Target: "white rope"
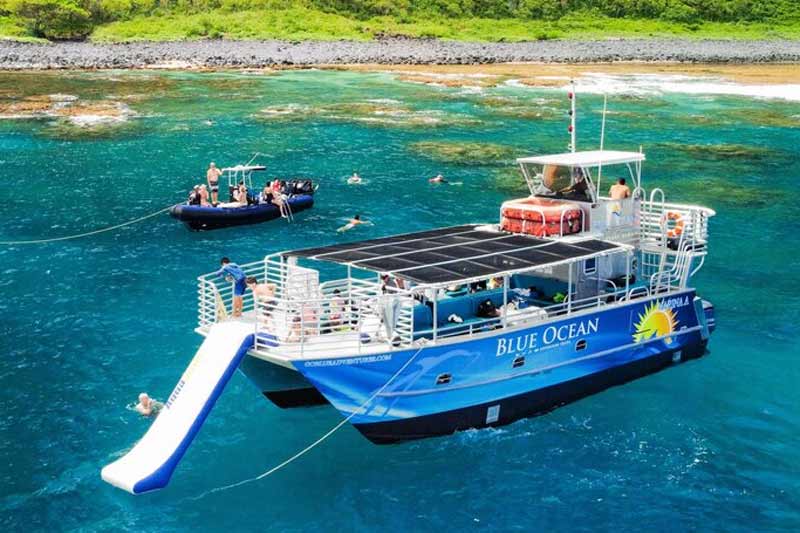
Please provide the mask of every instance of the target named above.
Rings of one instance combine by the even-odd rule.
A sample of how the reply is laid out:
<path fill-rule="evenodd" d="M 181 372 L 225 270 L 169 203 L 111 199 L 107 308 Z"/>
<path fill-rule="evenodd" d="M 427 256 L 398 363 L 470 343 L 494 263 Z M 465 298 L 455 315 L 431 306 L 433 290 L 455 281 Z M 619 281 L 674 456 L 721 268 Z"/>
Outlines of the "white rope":
<path fill-rule="evenodd" d="M 210 494 L 227 490 L 253 482 L 260 480 L 274 473 L 288 465 L 307 453 L 326 440 L 348 422 L 380 394 L 385 390 L 387 386 L 403 372 L 408 367 L 424 348 L 424 344 L 415 352 L 389 380 L 356 409 L 345 418 L 316 440 L 292 456 L 275 466 L 257 476 L 250 478 L 231 484 L 215 488 L 204 492 L 198 496 L 190 499 L 198 500 Z"/>
<path fill-rule="evenodd" d="M 172 204 L 169 207 L 163 208 L 155 212 L 126 222 L 112 226 L 84 233 L 60 237 L 44 239 L 13 241 L 0 241 L 0 245 L 40 244 L 45 243 L 60 241 L 75 239 L 115 230 L 156 216 L 172 208 Z"/>

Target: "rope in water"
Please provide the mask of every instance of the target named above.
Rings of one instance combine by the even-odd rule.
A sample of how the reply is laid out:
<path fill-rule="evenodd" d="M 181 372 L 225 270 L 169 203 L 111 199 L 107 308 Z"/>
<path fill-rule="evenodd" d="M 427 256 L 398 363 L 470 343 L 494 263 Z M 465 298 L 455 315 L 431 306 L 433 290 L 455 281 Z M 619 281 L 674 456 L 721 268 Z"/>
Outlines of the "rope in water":
<path fill-rule="evenodd" d="M 209 490 L 191 499 L 198 500 L 210 494 L 227 490 L 260 480 L 280 470 L 316 447 L 326 440 L 343 426 L 385 390 L 387 386 L 403 372 L 415 359 L 423 349 L 424 345 L 413 354 L 390 379 L 349 415 L 320 437 L 310 444 L 292 456 L 275 466 L 257 476 L 234 483 Z"/>
<path fill-rule="evenodd" d="M 126 226 L 131 225 L 156 216 L 169 210 L 172 206 L 171 205 L 155 212 L 126 222 L 112 226 L 88 232 L 72 235 L 53 238 L 15 241 L 0 241 L 0 245 L 16 245 L 39 244 L 61 241 L 76 239 L 115 230 Z"/>

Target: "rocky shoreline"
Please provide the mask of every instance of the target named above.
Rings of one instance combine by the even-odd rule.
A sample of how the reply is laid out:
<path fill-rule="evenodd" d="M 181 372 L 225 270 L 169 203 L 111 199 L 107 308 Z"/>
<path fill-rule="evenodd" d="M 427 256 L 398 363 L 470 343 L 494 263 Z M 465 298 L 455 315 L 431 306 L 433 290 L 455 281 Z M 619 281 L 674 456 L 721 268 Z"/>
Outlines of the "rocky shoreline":
<path fill-rule="evenodd" d="M 584 41 L 561 40 L 502 43 L 459 42 L 428 39 L 391 38 L 372 41 L 240 41 L 212 40 L 177 42 L 146 42 L 119 44 L 100 44 L 84 42 L 65 42 L 41 44 L 10 41 L 0 41 L 0 70 L 45 69 L 181 68 L 251 68 L 354 64 L 441 64 L 450 65 L 529 62 L 575 63 L 640 61 L 647 62 L 720 63 L 800 63 L 800 41 L 773 40 L 767 41 L 659 39 L 623 39 Z"/>

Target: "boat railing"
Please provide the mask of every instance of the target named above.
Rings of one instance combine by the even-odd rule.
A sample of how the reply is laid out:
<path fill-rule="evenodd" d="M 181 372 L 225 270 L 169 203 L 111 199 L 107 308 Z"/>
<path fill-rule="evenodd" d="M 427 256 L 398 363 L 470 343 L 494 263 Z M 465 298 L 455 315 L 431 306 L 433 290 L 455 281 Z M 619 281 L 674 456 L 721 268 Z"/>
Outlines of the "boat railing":
<path fill-rule="evenodd" d="M 213 324 L 227 319 L 233 315 L 233 299 L 234 283 L 223 277 L 218 276 L 214 273 L 198 276 L 198 330 L 206 333 Z M 264 265 L 262 261 L 239 265 L 245 274 L 263 281 L 264 273 Z M 243 314 L 252 313 L 254 309 L 254 302 L 252 293 L 248 290 L 243 296 Z"/>
<path fill-rule="evenodd" d="M 317 298 L 296 299 L 279 297 L 257 302 L 256 319 L 257 326 L 256 351 L 263 351 L 289 358 L 305 358 L 335 354 L 361 354 L 374 344 L 384 344 L 383 351 L 406 348 L 413 343 L 413 306 L 415 301 L 407 295 L 397 294 L 377 294 L 372 288 L 363 286 L 351 291 L 348 296 L 337 295 L 322 295 Z"/>
<path fill-rule="evenodd" d="M 653 286 L 679 282 L 685 285 L 690 277 L 702 267 L 707 251 L 709 237 L 708 232 L 709 219 L 716 214 L 712 209 L 694 205 L 667 203 L 661 190 L 656 188 L 651 191 L 649 200 L 643 201 L 640 213 L 640 236 L 641 266 L 640 273 L 644 278 L 652 281 Z"/>
<path fill-rule="evenodd" d="M 254 320 L 255 352 L 276 356 L 285 360 L 320 357 L 338 354 L 357 355 L 408 348 L 417 342 L 416 337 L 425 337 L 435 332 L 433 339 L 440 340 L 457 336 L 471 336 L 495 329 L 539 322 L 636 299 L 671 293 L 684 288 L 679 278 L 685 275 L 689 255 L 687 251 L 673 269 L 667 270 L 649 286 L 619 287 L 607 280 L 602 280 L 604 288 L 591 297 L 576 299 L 572 296 L 552 305 L 520 307 L 504 306 L 498 316 L 472 320 L 464 324 L 436 325 L 432 331 L 414 333 L 414 306 L 420 305 L 411 292 L 403 289 L 383 287 L 379 281 L 349 278 L 330 281 L 318 285 L 312 297 L 302 297 L 287 269 L 284 273 L 264 261 L 240 265 L 246 275 L 256 277 L 260 283 L 267 280 L 274 285 L 274 296 L 255 301 L 249 291 L 245 296 L 243 309 L 245 318 Z M 211 325 L 229 318 L 232 314 L 233 284 L 210 274 L 198 278 L 198 331 L 205 333 Z M 307 275 L 303 270 L 293 270 L 294 274 Z"/>
<path fill-rule="evenodd" d="M 413 307 L 416 302 L 409 291 L 393 287 L 387 289 L 376 279 L 360 279 L 351 277 L 319 283 L 319 272 L 287 262 L 278 256 L 266 256 L 265 260 L 239 265 L 245 275 L 255 277 L 258 283 L 269 284 L 271 296 L 255 301 L 251 290 L 243 295 L 242 320 L 253 320 L 256 337 L 256 351 L 291 353 L 301 357 L 318 352 L 343 351 L 360 353 L 371 342 L 386 341 L 389 349 L 408 347 L 413 341 Z M 212 273 L 198 277 L 198 332 L 206 334 L 212 325 L 233 317 L 234 282 Z"/>
<path fill-rule="evenodd" d="M 676 286 L 665 286 L 655 291 L 646 286 L 625 287 L 617 288 L 611 283 L 608 291 L 602 291 L 594 296 L 578 299 L 567 297 L 564 301 L 546 306 L 531 306 L 511 311 L 501 312 L 500 316 L 480 319 L 461 326 L 454 324 L 438 329 L 437 340 L 459 336 L 465 336 L 470 337 L 480 333 L 504 327 L 522 324 L 532 324 L 555 318 L 568 316 L 578 312 L 601 308 L 617 303 L 626 303 L 635 299 L 649 298 L 658 294 L 663 296 L 683 289 Z"/>
<path fill-rule="evenodd" d="M 661 247 L 667 247 L 670 242 L 677 240 L 670 235 L 670 231 L 680 237 L 692 247 L 697 250 L 704 249 L 708 242 L 708 222 L 710 217 L 714 216 L 715 212 L 711 209 L 700 206 L 686 204 L 670 203 L 664 201 L 663 192 L 659 189 L 652 189 L 649 200 L 642 201 L 640 213 L 640 228 L 642 242 Z"/>

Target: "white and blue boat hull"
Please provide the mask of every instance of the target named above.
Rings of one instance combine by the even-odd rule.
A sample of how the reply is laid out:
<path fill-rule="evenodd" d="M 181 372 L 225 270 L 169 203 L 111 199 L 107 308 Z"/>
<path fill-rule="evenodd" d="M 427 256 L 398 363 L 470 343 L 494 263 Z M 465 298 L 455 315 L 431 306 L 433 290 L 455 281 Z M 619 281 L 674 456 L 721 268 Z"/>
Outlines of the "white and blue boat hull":
<path fill-rule="evenodd" d="M 501 425 L 544 412 L 612 386 L 655 372 L 674 363 L 703 355 L 708 338 L 709 306 L 696 305 L 694 291 L 688 290 L 665 299 L 651 298 L 637 300 L 627 305 L 582 312 L 560 321 L 509 329 L 500 334 L 493 331 L 448 344 L 362 356 L 296 361 L 294 366 L 316 389 L 372 442 L 385 443 L 447 434 L 464 429 Z M 669 335 L 656 335 L 642 320 L 655 310 L 672 317 Z M 403 368 L 412 356 L 414 361 Z"/>

